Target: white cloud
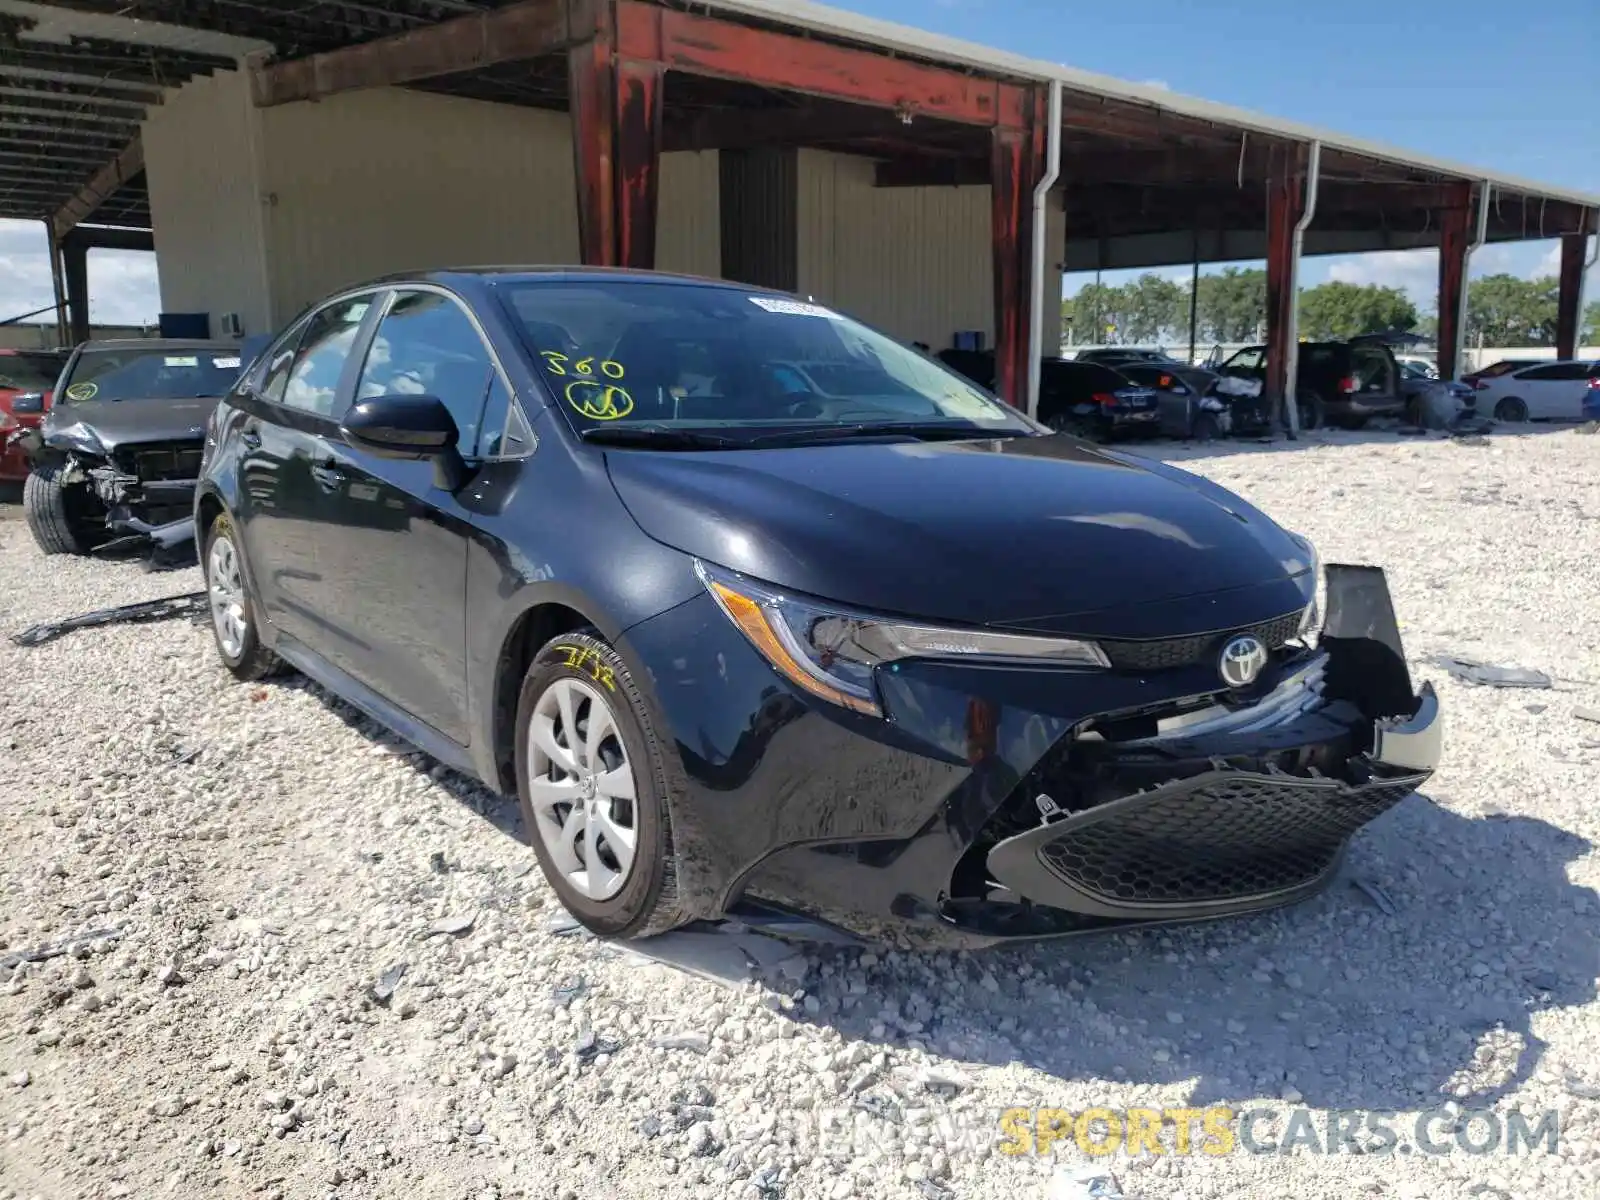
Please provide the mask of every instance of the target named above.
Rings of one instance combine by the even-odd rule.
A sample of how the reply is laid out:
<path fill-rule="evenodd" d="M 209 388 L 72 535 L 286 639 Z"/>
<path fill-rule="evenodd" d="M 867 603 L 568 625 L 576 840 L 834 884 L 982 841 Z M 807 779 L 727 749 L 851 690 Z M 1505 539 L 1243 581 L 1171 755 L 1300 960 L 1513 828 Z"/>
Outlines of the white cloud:
<path fill-rule="evenodd" d="M 88 257 L 90 320 L 96 324 L 131 324 L 154 323 L 160 310 L 156 255 L 137 251 L 91 250 Z M 0 220 L 0 320 L 54 304 L 54 296 L 47 245 L 42 222 Z"/>
<path fill-rule="evenodd" d="M 1331 260 L 1325 264 L 1326 276 L 1329 281 L 1360 285 L 1374 285 L 1397 288 L 1407 293 L 1415 303 L 1426 303 L 1436 295 L 1438 283 L 1438 252 L 1432 249 L 1417 249 L 1350 256 Z"/>

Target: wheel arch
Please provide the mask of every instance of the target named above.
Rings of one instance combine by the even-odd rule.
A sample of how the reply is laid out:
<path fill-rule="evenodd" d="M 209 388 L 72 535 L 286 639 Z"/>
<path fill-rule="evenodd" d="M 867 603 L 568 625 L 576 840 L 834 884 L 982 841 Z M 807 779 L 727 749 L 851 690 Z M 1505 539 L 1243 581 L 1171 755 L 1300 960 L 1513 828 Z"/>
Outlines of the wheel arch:
<path fill-rule="evenodd" d="M 518 701 L 524 678 L 536 654 L 550 640 L 562 634 L 593 627 L 611 642 L 616 631 L 605 629 L 601 623 L 588 615 L 592 605 L 564 596 L 537 599 L 514 618 L 502 639 L 495 661 L 491 696 L 490 731 L 493 775 L 490 781 L 505 795 L 516 795 L 515 734 Z"/>

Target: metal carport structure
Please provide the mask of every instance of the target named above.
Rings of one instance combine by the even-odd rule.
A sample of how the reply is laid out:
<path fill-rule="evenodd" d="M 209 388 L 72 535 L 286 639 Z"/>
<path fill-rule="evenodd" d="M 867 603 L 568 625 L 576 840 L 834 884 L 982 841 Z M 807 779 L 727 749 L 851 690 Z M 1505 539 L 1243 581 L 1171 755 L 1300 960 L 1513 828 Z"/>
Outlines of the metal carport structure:
<path fill-rule="evenodd" d="M 1033 325 L 1035 191 L 1059 149 L 1055 194 L 1065 210 L 1066 241 L 1050 256 L 1070 270 L 1266 258 L 1269 278 L 1269 391 L 1280 398 L 1292 371 L 1298 255 L 1438 247 L 1440 372 L 1452 373 L 1459 350 L 1467 260 L 1479 242 L 1561 237 L 1559 352 L 1574 350 L 1588 237 L 1597 230 L 1598 198 L 856 16 L 801 0 L 717 0 L 698 4 L 632 0 L 332 0 L 288 6 L 257 0 L 0 0 L 0 215 L 48 221 L 74 334 L 87 326 L 83 254 L 96 243 L 145 244 L 151 224 L 139 131 L 144 107 L 206 72 L 247 68 L 257 107 L 321 101 L 354 90 L 396 87 L 570 113 L 582 260 L 654 266 L 661 155 L 686 148 L 720 151 L 722 274 L 755 283 L 795 287 L 794 149 L 807 146 L 872 159 L 878 189 L 990 185 L 994 330 L 1001 393 L 1023 401 Z M 1049 120 L 1051 92 L 1059 90 L 1060 121 Z"/>

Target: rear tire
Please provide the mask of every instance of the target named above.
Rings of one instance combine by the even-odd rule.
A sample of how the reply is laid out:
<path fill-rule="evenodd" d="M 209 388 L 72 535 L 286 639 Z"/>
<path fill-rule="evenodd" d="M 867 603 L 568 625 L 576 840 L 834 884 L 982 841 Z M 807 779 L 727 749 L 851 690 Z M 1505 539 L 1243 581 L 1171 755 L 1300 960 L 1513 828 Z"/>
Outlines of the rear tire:
<path fill-rule="evenodd" d="M 518 701 L 515 754 L 518 795 L 525 826 L 544 875 L 564 907 L 589 930 L 605 938 L 636 939 L 664 933 L 689 921 L 679 902 L 677 858 L 667 801 L 669 749 L 651 726 L 648 707 L 620 656 L 593 629 L 556 636 L 540 650 L 527 671 Z"/>
<path fill-rule="evenodd" d="M 1221 435 L 1220 426 L 1216 414 L 1208 411 L 1201 411 L 1196 416 L 1193 423 L 1191 434 L 1192 440 L 1203 443 L 1207 443 L 1217 440 Z"/>
<path fill-rule="evenodd" d="M 1508 423 L 1521 423 L 1529 421 L 1529 413 L 1526 403 L 1518 397 L 1506 397 L 1497 402 L 1494 411 L 1495 420 Z"/>
<path fill-rule="evenodd" d="M 1309 390 L 1302 389 L 1296 396 L 1299 419 L 1299 426 L 1302 431 L 1314 430 L 1322 427 L 1325 422 L 1325 406 L 1321 396 Z"/>
<path fill-rule="evenodd" d="M 282 673 L 287 668 L 282 659 L 262 645 L 258 631 L 259 609 L 251 595 L 241 542 L 228 515 L 224 513 L 215 518 L 207 531 L 200 559 L 210 606 L 213 632 L 219 655 L 227 669 L 240 681 L 251 682 Z"/>
<path fill-rule="evenodd" d="M 103 537 L 96 536 L 94 524 L 98 501 L 84 484 L 63 484 L 58 480 L 62 469 L 57 466 L 40 466 L 31 470 L 24 483 L 23 500 L 26 523 L 37 545 L 45 555 L 86 555 Z"/>

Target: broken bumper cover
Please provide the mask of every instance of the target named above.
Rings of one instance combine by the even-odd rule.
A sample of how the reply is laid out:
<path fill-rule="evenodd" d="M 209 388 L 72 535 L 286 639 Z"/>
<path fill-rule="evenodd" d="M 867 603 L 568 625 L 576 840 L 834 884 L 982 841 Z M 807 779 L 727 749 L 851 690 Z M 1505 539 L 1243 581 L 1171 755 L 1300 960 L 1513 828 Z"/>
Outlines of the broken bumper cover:
<path fill-rule="evenodd" d="M 1413 689 L 1382 573 L 1371 568 L 1328 567 L 1324 632 L 1315 648 L 1294 641 L 1299 614 L 1249 617 L 1274 652 L 1256 690 L 1244 695 L 1221 686 L 1216 656 L 1235 631 L 1181 635 L 1160 643 L 1123 643 L 1111 670 L 1076 670 L 909 660 L 879 670 L 885 719 L 845 713 L 790 693 L 709 602 L 692 601 L 627 632 L 622 644 L 660 699 L 686 773 L 671 802 L 681 899 L 697 916 L 718 917 L 741 897 L 761 899 L 856 930 L 909 932 L 935 945 L 971 945 L 1251 912 L 1303 899 L 1330 882 L 1352 835 L 1422 785 L 1440 759 L 1443 721 L 1432 688 Z"/>
<path fill-rule="evenodd" d="M 1326 698 L 1326 659 L 1321 657 L 1285 682 L 1260 705 L 1147 740 L 1128 743 L 1094 765 L 1094 776 L 1149 786 L 1046 823 L 998 843 L 987 855 L 988 872 L 1009 897 L 1089 916 L 1123 921 L 1178 920 L 1247 912 L 1293 902 L 1319 890 L 1337 868 L 1351 835 L 1418 789 L 1436 767 L 1442 747 L 1442 719 L 1432 686 L 1424 686 L 1409 717 L 1370 723 Z M 1342 748 L 1366 741 L 1373 749 L 1340 760 Z"/>

